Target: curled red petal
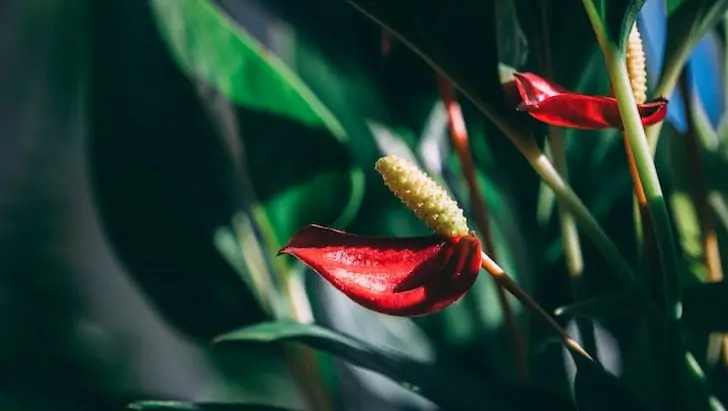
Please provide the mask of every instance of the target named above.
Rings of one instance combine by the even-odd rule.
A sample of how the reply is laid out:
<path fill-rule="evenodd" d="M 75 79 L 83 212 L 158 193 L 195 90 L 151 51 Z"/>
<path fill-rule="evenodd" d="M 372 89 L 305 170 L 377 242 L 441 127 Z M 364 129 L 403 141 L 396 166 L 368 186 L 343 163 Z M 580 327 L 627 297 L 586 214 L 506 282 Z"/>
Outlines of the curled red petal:
<path fill-rule="evenodd" d="M 369 237 L 356 235 L 323 226 L 312 225 L 296 233 L 279 253 L 293 255 L 311 268 L 335 287 L 360 305 L 377 312 L 398 316 L 416 316 L 428 314 L 441 310 L 459 300 L 475 282 L 480 266 L 481 245 L 478 239 L 472 235 L 455 238 L 445 238 L 438 236 L 399 238 Z"/>
<path fill-rule="evenodd" d="M 550 125 L 564 127 L 591 130 L 610 128 L 622 129 L 622 123 L 617 101 L 614 97 L 595 96 L 571 92 L 532 73 L 514 73 L 515 83 L 522 101 L 517 109 L 527 112 L 536 119 Z M 644 125 L 651 125 L 663 120 L 667 113 L 667 99 L 661 98 L 637 106 Z"/>

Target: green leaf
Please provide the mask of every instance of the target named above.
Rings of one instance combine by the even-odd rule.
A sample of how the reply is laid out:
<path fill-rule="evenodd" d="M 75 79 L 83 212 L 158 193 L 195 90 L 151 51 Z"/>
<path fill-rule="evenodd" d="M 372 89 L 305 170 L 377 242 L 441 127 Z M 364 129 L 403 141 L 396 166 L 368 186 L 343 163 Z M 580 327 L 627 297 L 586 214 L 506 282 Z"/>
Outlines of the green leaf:
<path fill-rule="evenodd" d="M 318 326 L 284 322 L 263 323 L 247 327 L 215 338 L 214 343 L 249 343 L 297 342 L 331 354 L 346 360 L 357 366 L 363 367 L 387 376 L 418 393 L 443 406 L 450 404 L 454 408 L 462 407 L 469 403 L 473 407 L 480 402 L 451 382 L 447 382 L 432 366 L 411 360 L 404 353 L 381 349 L 339 333 Z M 448 394 L 447 390 L 455 390 L 462 393 L 458 396 Z"/>
<path fill-rule="evenodd" d="M 577 368 L 574 383 L 574 392 L 577 408 L 581 411 L 611 411 L 615 410 L 636 411 L 643 411 L 648 410 L 634 394 L 627 389 L 618 379 L 599 365 L 592 361 L 576 358 Z"/>
<path fill-rule="evenodd" d="M 728 294 L 728 281 L 722 281 L 720 282 L 689 285 L 683 288 L 682 315 L 681 321 L 684 325 L 692 329 L 707 332 L 715 331 L 728 332 Z"/>
<path fill-rule="evenodd" d="M 668 16 L 668 22 L 665 52 L 665 65 L 663 69 L 663 75 L 670 72 L 676 82 L 681 69 L 697 44 L 709 30 L 713 29 L 728 9 L 728 0 L 691 0 L 684 1 L 677 6 L 671 7 Z"/>
<path fill-rule="evenodd" d="M 127 409 L 131 410 L 146 411 L 287 411 L 283 408 L 256 404 L 232 403 L 224 403 L 204 402 L 198 403 L 174 401 L 138 401 L 128 405 Z"/>
<path fill-rule="evenodd" d="M 227 18 L 221 10 L 209 0 L 174 2 L 163 0 L 151 0 L 151 6 L 163 37 L 179 65 L 188 75 L 205 80 L 233 102 L 242 106 L 296 120 L 313 127 L 325 127 L 339 139 L 346 135 L 343 127 L 323 104 L 301 80 L 276 56 L 268 51 L 243 28 Z"/>
<path fill-rule="evenodd" d="M 592 1 L 603 23 L 608 38 L 615 46 L 620 53 L 626 52 L 626 43 L 630 32 L 642 7 L 647 0 L 589 0 Z"/>
<path fill-rule="evenodd" d="M 271 322 L 250 326 L 215 338 L 215 344 L 234 344 L 238 345 L 287 342 L 300 343 L 343 359 L 357 366 L 377 372 L 388 377 L 446 409 L 476 409 L 505 410 L 526 406 L 533 407 L 537 404 L 548 410 L 567 410 L 571 408 L 563 400 L 527 387 L 508 385 L 496 380 L 487 384 L 476 376 L 463 371 L 455 373 L 442 365 L 421 363 L 410 358 L 405 353 L 391 349 L 384 349 L 319 326 L 288 322 Z"/>

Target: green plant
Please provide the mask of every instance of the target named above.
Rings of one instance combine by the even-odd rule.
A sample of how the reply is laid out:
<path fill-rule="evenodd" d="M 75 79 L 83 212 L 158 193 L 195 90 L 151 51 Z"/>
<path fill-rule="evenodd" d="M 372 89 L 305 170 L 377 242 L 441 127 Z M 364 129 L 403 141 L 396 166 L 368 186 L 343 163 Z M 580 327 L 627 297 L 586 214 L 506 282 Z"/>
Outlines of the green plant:
<path fill-rule="evenodd" d="M 310 7 L 270 1 L 270 39 L 235 21 L 222 2 L 148 0 L 146 4 L 155 47 L 142 56 L 165 68 L 145 73 L 151 83 L 176 97 L 157 103 L 186 108 L 185 117 L 176 120 L 181 148 L 192 160 L 178 163 L 174 152 L 143 138 L 132 139 L 137 150 L 160 153 L 173 166 L 156 168 L 151 160 L 142 163 L 150 175 L 128 176 L 139 167 L 111 156 L 130 144 L 123 131 L 146 130 L 150 139 L 160 130 L 148 103 L 130 125 L 116 120 L 107 94 L 97 91 L 99 119 L 90 141 L 96 203 L 112 240 L 133 274 L 172 325 L 204 344 L 214 336 L 213 350 L 242 354 L 256 346 L 276 346 L 300 397 L 315 410 L 344 409 L 332 357 L 386 376 L 443 409 L 718 410 L 728 392 L 720 389 L 727 366 L 711 354 L 727 329 L 720 310 L 728 296 L 719 271 L 726 226 L 717 223 L 725 184 L 717 175 L 725 171 L 724 136 L 706 123 L 684 83 L 689 129 L 683 136 L 663 124 L 677 80 L 698 40 L 715 29 L 728 4 L 720 0 L 668 1 L 668 58 L 655 90 L 646 89 L 644 69 L 627 63 L 628 55 L 642 57 L 634 39 L 639 35 L 637 19 L 644 0 L 515 0 L 511 2 L 314 1 Z M 419 336 L 390 349 L 327 325 L 326 282 L 320 282 L 310 268 L 357 303 L 373 311 L 363 314 L 373 329 L 420 329 Z M 143 225 L 113 200 L 135 190 L 136 178 L 163 207 L 150 209 Z M 233 403 L 193 403 L 152 401 L 132 403 L 133 409 L 266 409 L 237 397 Z M 98 88 L 127 94 L 126 114 L 145 87 L 124 88 L 106 79 Z M 179 195 L 185 188 L 164 183 L 184 169 L 186 181 L 197 182 L 193 196 Z M 407 353 L 407 343 L 433 345 L 436 351 L 426 362 Z M 134 240 L 146 234 L 165 242 L 164 255 Z M 152 223 L 196 227 L 175 238 Z M 524 36 L 529 56 L 525 61 L 507 45 Z M 100 73 L 123 80 L 115 64 L 99 60 Z M 622 359 L 621 373 L 607 359 L 611 351 Z M 273 393 L 270 406 L 293 406 Z M 388 186 L 414 213 L 410 214 L 387 189 Z M 190 253 L 174 256 L 175 243 Z M 189 169 L 205 171 L 201 182 Z M 604 329 L 618 344 L 607 345 Z M 166 272 L 150 272 L 149 261 Z M 279 250 L 305 262 L 278 256 Z M 195 254 L 196 246 L 216 253 Z M 493 281 L 477 275 L 481 267 Z M 576 333 L 567 325 L 576 318 Z M 689 256 L 688 242 L 698 251 Z"/>

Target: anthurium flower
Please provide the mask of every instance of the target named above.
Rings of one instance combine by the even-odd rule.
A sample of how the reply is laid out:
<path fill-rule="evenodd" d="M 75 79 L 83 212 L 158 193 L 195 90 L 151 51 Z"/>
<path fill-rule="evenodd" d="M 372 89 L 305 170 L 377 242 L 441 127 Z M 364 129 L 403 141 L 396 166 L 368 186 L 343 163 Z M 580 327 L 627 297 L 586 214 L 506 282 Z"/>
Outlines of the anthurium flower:
<path fill-rule="evenodd" d="M 528 113 L 536 119 L 550 125 L 589 130 L 612 128 L 622 129 L 622 122 L 616 98 L 575 93 L 532 73 L 514 73 L 514 82 L 521 100 L 517 109 Z M 659 98 L 653 101 L 638 105 L 638 109 L 644 125 L 651 125 L 663 120 L 667 113 L 667 99 Z"/>
<path fill-rule="evenodd" d="M 318 225 L 311 225 L 296 233 L 279 253 L 293 255 L 354 301 L 367 308 L 385 314 L 400 316 L 416 316 L 428 314 L 444 309 L 462 298 L 475 282 L 481 264 L 481 243 L 469 230 L 463 212 L 444 190 L 411 163 L 394 156 L 380 158 L 376 166 L 388 187 L 436 233 L 430 236 L 394 238 L 361 236 Z"/>

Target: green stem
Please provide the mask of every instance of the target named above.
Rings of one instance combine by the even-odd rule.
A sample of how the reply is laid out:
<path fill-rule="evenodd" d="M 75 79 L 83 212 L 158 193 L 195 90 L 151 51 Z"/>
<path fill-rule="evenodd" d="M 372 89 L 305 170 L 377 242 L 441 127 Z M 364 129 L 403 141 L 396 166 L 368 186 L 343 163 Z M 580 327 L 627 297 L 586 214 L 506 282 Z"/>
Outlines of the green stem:
<path fill-rule="evenodd" d="M 580 242 L 575 222 L 572 216 L 563 206 L 559 205 L 559 211 L 563 244 L 568 272 L 572 278 L 576 279 L 582 276 L 584 265 Z M 553 127 L 549 127 L 548 142 L 555 170 L 563 177 L 564 181 L 568 181 L 568 168 L 566 159 L 565 144 L 563 134 L 563 130 Z"/>
<path fill-rule="evenodd" d="M 627 136 L 634 155 L 637 167 L 647 201 L 648 209 L 651 214 L 661 263 L 664 271 L 663 283 L 664 301 L 667 318 L 677 320 L 678 316 L 679 291 L 678 280 L 678 260 L 675 248 L 670 219 L 660 184 L 652 155 L 632 91 L 626 66 L 624 60 L 618 56 L 615 50 L 608 51 L 607 64 Z"/>
<path fill-rule="evenodd" d="M 680 391 L 679 377 L 682 365 L 679 361 L 681 343 L 679 325 L 679 311 L 680 293 L 678 279 L 678 259 L 674 243 L 671 223 L 652 155 L 652 151 L 646 135 L 633 93 L 627 69 L 624 51 L 616 49 L 614 44 L 608 40 L 605 28 L 592 0 L 582 0 L 603 53 L 627 138 L 634 157 L 640 179 L 642 183 L 662 268 L 662 275 L 663 306 L 665 322 L 663 330 L 663 345 L 660 349 L 663 360 L 659 377 L 667 394 L 664 405 L 675 408 L 680 402 L 680 397 L 675 393 Z"/>
<path fill-rule="evenodd" d="M 663 288 L 666 317 L 672 322 L 678 320 L 678 305 L 680 300 L 678 282 L 678 259 L 674 244 L 672 229 L 668 212 L 653 159 L 652 154 L 632 90 L 626 64 L 624 53 L 616 49 L 607 39 L 605 29 L 592 0 L 582 0 L 595 32 L 598 41 L 602 49 L 624 127 L 632 150 L 648 204 L 648 208 L 653 220 L 658 250 L 664 272 L 663 283 Z"/>

